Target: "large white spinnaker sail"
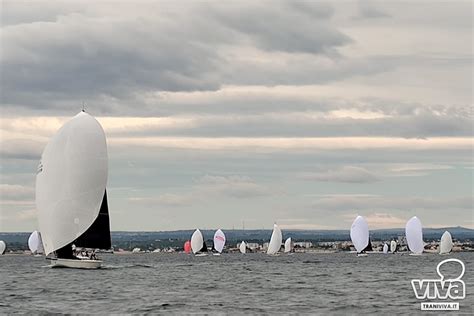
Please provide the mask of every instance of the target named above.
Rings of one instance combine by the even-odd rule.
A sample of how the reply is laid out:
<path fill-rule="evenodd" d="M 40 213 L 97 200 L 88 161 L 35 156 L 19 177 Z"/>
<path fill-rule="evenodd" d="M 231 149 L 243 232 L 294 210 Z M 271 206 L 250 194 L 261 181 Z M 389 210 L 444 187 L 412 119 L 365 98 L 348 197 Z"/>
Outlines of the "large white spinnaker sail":
<path fill-rule="evenodd" d="M 415 254 L 421 254 L 424 249 L 424 244 L 423 239 L 422 226 L 421 222 L 415 215 L 407 222 L 405 230 L 407 243 L 410 250 L 412 252 Z"/>
<path fill-rule="evenodd" d="M 246 252 L 246 243 L 243 241 L 242 241 L 239 247 L 240 252 L 243 254 L 247 253 Z"/>
<path fill-rule="evenodd" d="M 282 233 L 279 227 L 275 224 L 274 223 L 274 228 L 271 237 L 267 253 L 268 254 L 272 255 L 278 253 L 281 247 L 282 241 Z"/>
<path fill-rule="evenodd" d="M 5 253 L 6 249 L 6 243 L 4 241 L 0 240 L 0 255 L 3 255 Z"/>
<path fill-rule="evenodd" d="M 203 247 L 204 242 L 202 233 L 201 232 L 199 229 L 195 229 L 197 230 L 192 234 L 191 241 L 191 248 L 194 254 L 195 254 L 200 251 Z"/>
<path fill-rule="evenodd" d="M 361 216 L 357 216 L 353 223 L 351 227 L 350 234 L 351 239 L 354 246 L 357 252 L 357 253 L 361 253 L 368 246 L 369 242 L 369 230 L 368 225 L 365 219 Z"/>
<path fill-rule="evenodd" d="M 42 246 L 41 234 L 37 231 L 33 231 L 28 240 L 28 242 L 29 248 L 32 254 L 40 254 L 44 253 L 43 244 Z"/>
<path fill-rule="evenodd" d="M 36 179 L 36 204 L 38 212 L 39 227 L 41 232 L 44 249 L 47 255 L 73 242 L 86 232 L 98 217 L 104 199 L 107 180 L 108 164 L 106 139 L 103 129 L 96 119 L 82 111 L 62 126 L 49 142 L 43 152 Z"/>
<path fill-rule="evenodd" d="M 388 244 L 384 243 L 383 248 L 383 253 L 386 254 L 388 253 L 389 248 Z"/>
<path fill-rule="evenodd" d="M 214 245 L 214 249 L 219 253 L 222 253 L 226 240 L 226 239 L 225 235 L 221 229 L 219 229 L 215 232 L 213 241 Z"/>
<path fill-rule="evenodd" d="M 291 237 L 290 237 L 286 239 L 284 247 L 284 252 L 287 253 L 291 252 L 293 248 L 293 245 Z"/>
<path fill-rule="evenodd" d="M 440 254 L 446 254 L 451 252 L 453 247 L 453 243 L 451 234 L 447 231 L 445 231 L 442 236 L 440 242 Z"/>

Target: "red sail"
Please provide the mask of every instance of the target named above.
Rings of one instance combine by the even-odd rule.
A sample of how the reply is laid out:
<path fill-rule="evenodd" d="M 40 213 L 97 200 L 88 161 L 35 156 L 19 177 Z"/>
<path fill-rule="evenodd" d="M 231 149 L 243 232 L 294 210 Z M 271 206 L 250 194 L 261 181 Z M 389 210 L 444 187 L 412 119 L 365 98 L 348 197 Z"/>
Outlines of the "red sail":
<path fill-rule="evenodd" d="M 188 255 L 191 251 L 191 243 L 188 239 L 188 241 L 186 241 L 184 245 L 184 249 L 185 253 L 188 253 Z"/>

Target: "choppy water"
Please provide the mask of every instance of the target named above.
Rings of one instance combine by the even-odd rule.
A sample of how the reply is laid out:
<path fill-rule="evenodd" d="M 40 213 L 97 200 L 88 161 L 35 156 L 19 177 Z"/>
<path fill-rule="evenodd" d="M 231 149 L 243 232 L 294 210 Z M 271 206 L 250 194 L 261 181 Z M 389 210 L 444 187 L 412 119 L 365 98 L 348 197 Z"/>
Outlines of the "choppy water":
<path fill-rule="evenodd" d="M 415 297 L 409 281 L 414 278 L 437 278 L 436 264 L 449 257 L 431 254 L 420 256 L 374 254 L 360 258 L 348 253 L 331 254 L 298 254 L 273 257 L 262 254 L 226 254 L 219 256 L 195 257 L 183 254 L 155 254 L 103 255 L 106 264 L 104 269 L 94 271 L 46 268 L 47 263 L 43 258 L 24 255 L 10 255 L 0 256 L 0 314 L 9 313 L 165 313 L 238 314 L 303 313 L 314 314 L 381 313 L 400 314 L 420 312 L 420 303 Z M 460 312 L 472 313 L 474 302 L 474 253 L 457 253 L 448 258 L 460 258 L 466 265 L 466 272 L 463 279 L 466 283 L 467 298 L 460 302 Z"/>

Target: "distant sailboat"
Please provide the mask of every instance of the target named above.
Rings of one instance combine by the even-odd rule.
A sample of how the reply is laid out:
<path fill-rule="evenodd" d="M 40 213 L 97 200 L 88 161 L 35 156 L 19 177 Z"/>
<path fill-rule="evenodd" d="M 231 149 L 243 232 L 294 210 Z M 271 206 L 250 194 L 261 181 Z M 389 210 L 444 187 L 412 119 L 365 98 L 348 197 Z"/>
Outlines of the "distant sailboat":
<path fill-rule="evenodd" d="M 87 113 L 82 111 L 63 125 L 51 139 L 45 148 L 38 169 L 36 179 L 36 204 L 38 211 L 39 226 L 46 256 L 54 254 L 51 260 L 51 267 L 87 268 L 91 269 L 100 268 L 102 261 L 89 259 L 81 260 L 75 256 L 73 248 L 111 249 L 110 227 L 106 188 L 108 168 L 107 146 L 104 132 L 98 121 Z"/>
<path fill-rule="evenodd" d="M 414 255 L 421 255 L 424 249 L 423 235 L 422 230 L 422 225 L 420 220 L 415 216 L 407 222 L 405 230 L 407 243 L 410 250 Z"/>
<path fill-rule="evenodd" d="M 41 234 L 37 231 L 33 231 L 28 240 L 29 249 L 33 255 L 40 255 L 44 253 L 43 244 L 42 246 Z"/>
<path fill-rule="evenodd" d="M 6 251 L 6 243 L 4 241 L 0 240 L 0 255 L 4 255 Z"/>
<path fill-rule="evenodd" d="M 397 242 L 394 240 L 392 240 L 390 244 L 390 251 L 391 253 L 395 253 L 397 249 Z"/>
<path fill-rule="evenodd" d="M 284 249 L 284 253 L 288 253 L 292 252 L 293 248 L 293 245 L 291 237 L 289 237 L 285 242 Z"/>
<path fill-rule="evenodd" d="M 184 243 L 184 251 L 187 255 L 188 254 L 191 252 L 191 242 L 192 241 L 188 240 Z"/>
<path fill-rule="evenodd" d="M 225 235 L 221 229 L 219 229 L 215 232 L 213 240 L 213 247 L 216 252 L 217 250 L 217 254 L 223 253 L 222 252 L 225 245 L 226 239 Z"/>
<path fill-rule="evenodd" d="M 447 254 L 451 252 L 453 247 L 453 243 L 451 234 L 447 231 L 445 231 L 442 236 L 440 242 L 440 254 Z"/>
<path fill-rule="evenodd" d="M 282 242 L 282 233 L 279 227 L 275 224 L 274 223 L 274 228 L 272 234 L 267 252 L 267 254 L 272 255 L 273 255 L 277 254 L 280 250 Z"/>
<path fill-rule="evenodd" d="M 203 253 L 207 252 L 207 247 L 204 241 L 203 236 L 200 230 L 196 229 L 191 238 L 191 248 L 194 254 L 199 255 L 206 255 Z"/>
<path fill-rule="evenodd" d="M 388 244 L 384 243 L 383 248 L 383 253 L 386 254 L 388 253 L 389 248 Z"/>
<path fill-rule="evenodd" d="M 200 251 L 200 252 L 204 254 L 208 252 L 208 248 L 205 241 L 203 241 L 203 246 Z"/>
<path fill-rule="evenodd" d="M 372 250 L 370 241 L 369 236 L 369 230 L 368 225 L 365 219 L 361 216 L 357 216 L 353 223 L 351 227 L 350 234 L 351 239 L 354 246 L 359 256 L 363 254 L 362 253 L 368 250 Z"/>
<path fill-rule="evenodd" d="M 246 252 L 246 247 L 247 249 L 246 244 L 244 241 L 242 241 L 239 247 L 240 252 L 243 254 L 247 253 Z"/>

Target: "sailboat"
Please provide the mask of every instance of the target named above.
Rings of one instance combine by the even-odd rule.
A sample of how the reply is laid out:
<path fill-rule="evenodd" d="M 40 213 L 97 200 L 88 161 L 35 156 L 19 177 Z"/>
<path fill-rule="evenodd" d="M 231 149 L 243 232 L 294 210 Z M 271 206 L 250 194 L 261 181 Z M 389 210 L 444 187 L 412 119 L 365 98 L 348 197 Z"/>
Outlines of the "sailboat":
<path fill-rule="evenodd" d="M 245 254 L 246 252 L 246 245 L 245 241 L 242 241 L 240 244 L 239 249 L 242 254 Z"/>
<path fill-rule="evenodd" d="M 395 253 L 397 249 L 397 242 L 394 240 L 392 240 L 390 244 L 390 251 L 391 253 Z"/>
<path fill-rule="evenodd" d="M 267 254 L 272 255 L 276 255 L 280 250 L 282 242 L 282 233 L 279 227 L 275 224 L 274 225 L 274 226 L 270 241 L 269 246 L 267 250 Z"/>
<path fill-rule="evenodd" d="M 372 250 L 370 241 L 369 236 L 369 230 L 368 225 L 365 219 L 361 216 L 357 216 L 353 223 L 351 227 L 350 234 L 351 239 L 354 246 L 357 252 L 358 256 L 366 256 L 365 251 L 370 250 L 368 249 Z"/>
<path fill-rule="evenodd" d="M 111 249 L 110 227 L 106 188 L 108 172 L 107 144 L 104 131 L 98 121 L 83 110 L 63 125 L 51 139 L 43 151 L 36 178 L 36 203 L 38 214 L 39 225 L 45 253 L 51 261 L 51 267 L 61 267 L 94 269 L 102 267 L 102 260 L 80 259 L 74 253 L 76 248 L 103 249 Z"/>
<path fill-rule="evenodd" d="M 207 247 L 204 241 L 203 236 L 200 230 L 196 229 L 191 238 L 191 248 L 193 252 L 196 256 L 205 256 L 207 252 Z"/>
<path fill-rule="evenodd" d="M 412 255 L 421 255 L 424 249 L 423 235 L 422 230 L 422 225 L 420 220 L 415 216 L 407 222 L 405 230 L 407 243 L 410 251 L 412 252 Z"/>
<path fill-rule="evenodd" d="M 219 255 L 222 253 L 226 240 L 226 239 L 225 235 L 221 229 L 219 229 L 215 232 L 213 240 L 213 249 L 218 252 L 213 255 Z"/>
<path fill-rule="evenodd" d="M 453 245 L 452 238 L 451 234 L 447 231 L 445 231 L 442 236 L 440 242 L 440 254 L 448 254 L 452 251 Z"/>
<path fill-rule="evenodd" d="M 4 255 L 6 251 L 6 243 L 2 240 L 0 240 L 0 255 Z"/>
<path fill-rule="evenodd" d="M 373 250 L 371 240 L 369 236 L 369 240 L 368 243 L 366 247 L 362 252 L 365 253 L 370 252 L 368 251 L 372 252 Z"/>
<path fill-rule="evenodd" d="M 384 243 L 383 248 L 383 253 L 386 254 L 388 253 L 389 247 L 387 243 Z"/>
<path fill-rule="evenodd" d="M 293 249 L 293 245 L 291 237 L 290 237 L 285 241 L 284 248 L 284 253 L 291 253 Z"/>
<path fill-rule="evenodd" d="M 187 255 L 188 254 L 191 252 L 191 242 L 192 241 L 188 240 L 184 243 L 184 251 Z"/>
<path fill-rule="evenodd" d="M 28 240 L 28 242 L 29 248 L 32 254 L 36 256 L 40 256 L 44 253 L 43 244 L 42 246 L 41 234 L 37 231 L 33 231 Z"/>

